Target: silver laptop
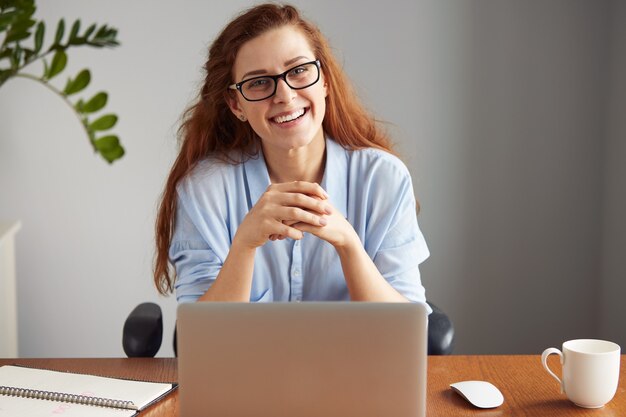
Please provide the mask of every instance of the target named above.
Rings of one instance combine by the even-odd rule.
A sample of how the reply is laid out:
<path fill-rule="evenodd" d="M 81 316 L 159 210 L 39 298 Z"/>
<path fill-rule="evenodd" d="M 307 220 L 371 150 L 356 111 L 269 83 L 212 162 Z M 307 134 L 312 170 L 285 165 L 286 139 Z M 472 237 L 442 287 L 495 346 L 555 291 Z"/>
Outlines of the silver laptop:
<path fill-rule="evenodd" d="M 200 302 L 179 305 L 177 322 L 178 336 L 178 367 L 181 417 L 217 416 L 222 417 L 424 417 L 426 405 L 427 331 L 427 311 L 423 304 L 346 302 L 308 303 L 228 303 Z"/>

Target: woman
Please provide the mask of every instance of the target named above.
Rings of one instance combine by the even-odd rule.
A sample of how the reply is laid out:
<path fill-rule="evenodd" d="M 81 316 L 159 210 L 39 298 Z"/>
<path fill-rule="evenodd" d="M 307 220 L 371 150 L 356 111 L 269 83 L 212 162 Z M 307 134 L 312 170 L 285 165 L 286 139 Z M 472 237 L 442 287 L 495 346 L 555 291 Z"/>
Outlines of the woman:
<path fill-rule="evenodd" d="M 155 283 L 162 294 L 176 290 L 178 302 L 202 300 L 225 301 L 288 301 L 341 300 L 426 302 L 417 267 L 429 254 L 416 220 L 416 207 L 410 176 L 405 166 L 392 153 L 390 141 L 358 102 L 319 29 L 302 19 L 294 7 L 267 4 L 254 7 L 229 23 L 210 48 L 205 80 L 198 100 L 186 113 L 181 129 L 182 147 L 168 178 L 158 213 Z M 169 262 L 175 266 L 175 280 L 170 271 Z"/>

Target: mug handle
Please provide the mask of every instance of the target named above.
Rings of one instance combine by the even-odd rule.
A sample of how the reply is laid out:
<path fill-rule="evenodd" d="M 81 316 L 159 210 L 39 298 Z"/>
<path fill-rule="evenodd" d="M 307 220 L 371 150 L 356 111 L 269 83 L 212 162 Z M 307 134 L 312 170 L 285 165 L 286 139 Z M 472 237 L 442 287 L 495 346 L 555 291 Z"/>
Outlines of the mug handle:
<path fill-rule="evenodd" d="M 547 348 L 542 354 L 541 358 L 543 366 L 549 374 L 559 382 L 561 393 L 564 393 L 564 388 L 562 380 L 557 377 L 557 375 L 552 372 L 548 366 L 547 361 L 548 356 L 552 354 L 558 354 L 560 357 L 560 362 L 562 367 L 563 363 L 563 355 L 561 351 L 555 348 Z"/>

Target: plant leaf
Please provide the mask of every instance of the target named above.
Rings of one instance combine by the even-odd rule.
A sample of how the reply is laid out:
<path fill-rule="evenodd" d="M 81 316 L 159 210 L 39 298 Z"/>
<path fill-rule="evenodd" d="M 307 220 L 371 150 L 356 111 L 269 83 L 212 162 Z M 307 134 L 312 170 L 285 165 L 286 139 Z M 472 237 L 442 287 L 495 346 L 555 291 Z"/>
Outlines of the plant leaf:
<path fill-rule="evenodd" d="M 83 38 L 87 39 L 93 33 L 96 28 L 96 24 L 92 24 L 92 25 L 88 27 L 88 28 L 83 35 Z"/>
<path fill-rule="evenodd" d="M 101 109 L 106 105 L 108 98 L 107 92 L 99 92 L 86 103 L 83 104 L 81 113 L 92 113 L 97 111 Z"/>
<path fill-rule="evenodd" d="M 80 20 L 76 20 L 72 26 L 70 33 L 68 42 L 71 44 L 74 42 L 77 37 L 78 33 L 80 29 Z"/>
<path fill-rule="evenodd" d="M 22 15 L 20 15 L 14 22 L 11 27 L 11 31 L 24 31 L 29 29 L 36 24 L 36 20 L 32 19 L 28 16 Z"/>
<path fill-rule="evenodd" d="M 79 36 L 80 26 L 80 20 L 76 20 L 73 25 L 71 30 L 70 37 L 68 41 L 68 44 L 73 45 L 81 45 L 86 43 L 86 38 L 84 37 Z"/>
<path fill-rule="evenodd" d="M 11 71 L 12 70 L 6 69 L 0 69 L 0 86 L 10 77 Z"/>
<path fill-rule="evenodd" d="M 6 43 L 13 42 L 18 42 L 29 37 L 31 33 L 25 32 L 11 32 L 11 33 L 7 35 L 5 39 Z"/>
<path fill-rule="evenodd" d="M 16 42 L 27 38 L 32 34 L 28 31 L 37 21 L 30 19 L 25 20 L 20 20 L 14 23 L 10 28 L 7 34 L 4 42 L 7 43 L 12 42 Z"/>
<path fill-rule="evenodd" d="M 124 156 L 125 152 L 124 148 L 121 146 L 118 147 L 110 151 L 104 152 L 99 152 L 106 161 L 112 164 L 115 160 L 120 159 Z"/>
<path fill-rule="evenodd" d="M 61 19 L 58 24 L 57 26 L 57 30 L 55 36 L 54 44 L 60 44 L 61 41 L 64 34 L 65 26 L 65 24 L 64 19 Z"/>
<path fill-rule="evenodd" d="M 10 58 L 12 55 L 14 50 L 12 48 L 8 48 L 8 47 L 3 50 L 0 51 L 0 60 L 7 58 Z"/>
<path fill-rule="evenodd" d="M 52 78 L 64 70 L 66 66 L 67 62 L 67 56 L 63 49 L 58 49 L 53 57 L 49 70 L 46 75 L 47 80 Z"/>
<path fill-rule="evenodd" d="M 43 45 L 43 41 L 45 32 L 45 23 L 41 20 L 37 25 L 35 36 L 34 51 L 35 55 L 40 52 L 41 49 Z"/>
<path fill-rule="evenodd" d="M 87 126 L 92 130 L 97 131 L 107 130 L 111 128 L 117 123 L 118 117 L 114 114 L 108 114 L 99 118 Z"/>
<path fill-rule="evenodd" d="M 46 79 L 48 73 L 50 69 L 49 65 L 48 64 L 46 59 L 42 59 L 42 60 L 44 67 L 44 74 L 42 78 L 45 79 Z"/>
<path fill-rule="evenodd" d="M 19 16 L 18 19 L 27 19 L 34 14 L 36 8 L 33 0 L 4 0 L 1 1 L 3 8 L 13 8 Z"/>
<path fill-rule="evenodd" d="M 103 150 L 99 150 L 99 152 L 104 159 L 111 163 L 120 158 L 125 154 L 125 150 L 121 145 L 117 144 L 117 146 L 113 146 L 109 149 Z M 96 142 L 100 141 L 102 139 L 98 139 Z"/>
<path fill-rule="evenodd" d="M 120 45 L 119 44 L 116 39 L 117 33 L 117 29 L 107 27 L 107 25 L 102 25 L 104 26 L 100 27 L 92 39 L 87 42 L 90 45 L 96 47 L 103 47 L 107 46 L 111 47 Z"/>
<path fill-rule="evenodd" d="M 0 15 L 0 31 L 3 31 L 13 23 L 18 15 L 18 11 L 16 10 L 10 10 L 6 12 L 2 12 Z"/>
<path fill-rule="evenodd" d="M 103 151 L 109 151 L 114 149 L 120 146 L 119 139 L 116 135 L 108 135 L 95 140 L 94 144 L 97 150 L 102 152 Z"/>
<path fill-rule="evenodd" d="M 86 88 L 89 83 L 91 79 L 90 71 L 87 69 L 83 69 L 76 77 L 74 80 L 69 80 L 63 92 L 64 94 L 69 95 L 74 94 Z"/>
<path fill-rule="evenodd" d="M 104 159 L 111 163 L 117 159 L 121 158 L 125 154 L 124 148 L 120 145 L 119 138 L 114 135 L 108 135 L 95 140 L 94 145 L 95 147 Z"/>
<path fill-rule="evenodd" d="M 14 1 L 2 0 L 4 1 L 0 1 L 0 10 L 4 10 L 0 14 L 0 32 L 4 32 L 8 28 L 15 25 L 19 26 L 28 21 L 35 11 L 35 7 L 32 1 L 23 1 L 18 4 Z M 6 44 L 9 41 L 5 41 Z"/>

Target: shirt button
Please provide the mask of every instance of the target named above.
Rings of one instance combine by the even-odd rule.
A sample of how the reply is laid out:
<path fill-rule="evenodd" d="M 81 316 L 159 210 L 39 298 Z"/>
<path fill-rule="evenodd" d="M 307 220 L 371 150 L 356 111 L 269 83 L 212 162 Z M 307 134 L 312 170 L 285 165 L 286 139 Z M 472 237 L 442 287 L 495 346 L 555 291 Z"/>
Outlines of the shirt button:
<path fill-rule="evenodd" d="M 295 269 L 293 273 L 295 277 L 296 276 L 300 276 L 300 271 L 299 269 Z"/>

